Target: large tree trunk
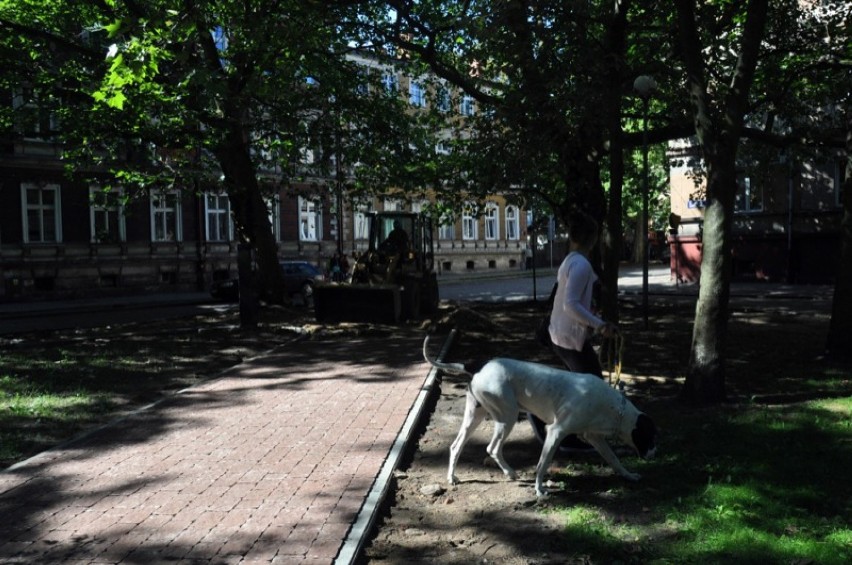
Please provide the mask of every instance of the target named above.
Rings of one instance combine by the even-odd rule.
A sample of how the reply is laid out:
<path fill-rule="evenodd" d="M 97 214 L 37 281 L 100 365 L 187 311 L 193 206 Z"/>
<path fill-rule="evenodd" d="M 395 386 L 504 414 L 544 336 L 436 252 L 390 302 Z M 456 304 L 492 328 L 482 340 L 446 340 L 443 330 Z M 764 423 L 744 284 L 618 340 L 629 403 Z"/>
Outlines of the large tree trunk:
<path fill-rule="evenodd" d="M 687 377 L 682 393 L 686 399 L 703 403 L 715 403 L 725 400 L 725 358 L 732 258 L 731 253 L 733 203 L 735 190 L 735 171 L 732 159 L 728 164 L 716 157 L 715 162 L 709 162 L 708 193 L 711 197 L 704 216 L 702 259 L 700 286 L 694 321 L 692 343 Z"/>
<path fill-rule="evenodd" d="M 284 283 L 277 252 L 278 248 L 273 233 L 268 210 L 259 186 L 255 169 L 250 157 L 250 148 L 247 142 L 248 134 L 237 124 L 230 127 L 225 141 L 216 149 L 215 153 L 223 172 L 236 227 L 241 241 L 250 245 L 254 251 L 257 265 L 257 288 L 261 297 L 270 302 L 279 304 L 285 302 Z"/>
<path fill-rule="evenodd" d="M 831 357 L 847 359 L 852 358 L 852 110 L 847 117 L 846 151 L 847 155 L 845 182 L 843 188 L 843 216 L 841 226 L 841 253 L 833 300 L 832 314 L 827 342 L 827 352 Z"/>
<path fill-rule="evenodd" d="M 705 210 L 700 288 L 696 311 L 688 371 L 682 394 L 686 400 L 702 403 L 717 403 L 725 399 L 725 341 L 727 329 L 731 268 L 731 247 L 736 179 L 737 146 L 748 105 L 748 98 L 756 67 L 767 16 L 767 0 L 749 0 L 740 50 L 730 89 L 720 107 L 720 112 L 714 111 L 713 99 L 709 93 L 695 10 L 695 0 L 674 0 L 677 9 L 681 51 L 687 71 L 687 84 L 694 115 L 695 129 L 707 172 L 707 194 L 708 206 Z"/>

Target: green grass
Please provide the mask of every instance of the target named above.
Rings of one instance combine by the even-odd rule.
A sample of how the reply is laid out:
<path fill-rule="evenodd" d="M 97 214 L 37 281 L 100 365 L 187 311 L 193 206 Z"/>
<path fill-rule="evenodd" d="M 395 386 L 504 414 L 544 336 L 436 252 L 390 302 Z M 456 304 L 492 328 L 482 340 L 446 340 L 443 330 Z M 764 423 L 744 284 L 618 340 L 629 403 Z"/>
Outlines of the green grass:
<path fill-rule="evenodd" d="M 37 448 L 49 445 L 66 438 L 68 433 L 83 429 L 87 425 L 96 421 L 104 414 L 109 412 L 112 407 L 109 395 L 79 387 L 69 388 L 58 383 L 47 381 L 34 382 L 25 376 L 4 373 L 0 378 L 0 461 L 11 462 L 20 459 Z"/>
<path fill-rule="evenodd" d="M 601 502 L 555 509 L 564 516 L 566 544 L 578 555 L 593 556 L 593 562 L 652 563 L 792 563 L 844 564 L 852 560 L 852 486 L 848 471 L 852 466 L 852 396 L 776 407 L 764 406 L 706 409 L 690 412 L 678 408 L 663 416 L 663 457 L 642 463 L 631 460 L 645 479 L 639 485 L 621 487 L 615 503 Z"/>
<path fill-rule="evenodd" d="M 289 316 L 288 312 L 267 312 L 258 330 L 250 333 L 231 332 L 224 328 L 234 326 L 238 314 L 230 312 L 209 314 L 192 318 L 79 330 L 24 334 L 8 339 L 0 338 L 0 469 L 77 435 L 92 427 L 112 420 L 128 410 L 148 404 L 174 391 L 182 389 L 237 363 L 243 357 L 267 350 L 287 334 L 274 316 Z"/>

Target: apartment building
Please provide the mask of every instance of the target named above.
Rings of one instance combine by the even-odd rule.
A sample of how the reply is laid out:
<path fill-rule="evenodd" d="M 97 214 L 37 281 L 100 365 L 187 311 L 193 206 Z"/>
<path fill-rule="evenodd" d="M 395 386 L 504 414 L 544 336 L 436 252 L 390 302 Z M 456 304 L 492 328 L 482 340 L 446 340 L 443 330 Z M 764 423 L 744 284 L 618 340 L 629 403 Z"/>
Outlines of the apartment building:
<path fill-rule="evenodd" d="M 25 119 L 0 140 L 0 301 L 117 294 L 204 290 L 216 279 L 232 276 L 237 270 L 237 244 L 227 196 L 194 185 L 153 191 L 129 199 L 115 179 L 90 171 L 79 171 L 69 175 L 55 136 L 61 125 L 22 92 L 8 93 L 0 102 L 14 106 Z M 325 267 L 335 252 L 354 253 L 367 247 L 364 214 L 370 210 L 426 210 L 429 202 L 377 198 L 369 202 L 353 202 L 334 189 L 334 179 L 314 179 L 309 183 L 273 187 L 268 200 L 269 217 L 281 259 L 301 258 Z M 436 264 L 440 272 L 520 268 L 526 241 L 526 211 L 494 194 L 480 211 L 472 201 L 458 217 L 436 228 Z M 388 73 L 388 86 L 395 88 L 415 107 L 427 104 L 421 83 L 394 71 Z M 458 105 L 449 109 L 463 116 L 476 110 L 468 96 L 442 98 L 436 103 Z"/>
<path fill-rule="evenodd" d="M 833 283 L 840 251 L 840 224 L 842 217 L 841 193 L 845 175 L 845 163 L 839 155 L 804 161 L 792 161 L 780 152 L 776 160 L 754 170 L 742 169 L 738 175 L 735 205 L 733 256 L 733 277 L 737 280 L 761 280 L 797 283 Z M 695 149 L 689 140 L 680 140 L 669 145 L 672 220 L 667 239 L 671 250 L 671 270 L 673 279 L 683 282 L 694 282 L 699 280 L 703 231 L 703 181 L 694 174 L 692 164 L 695 160 Z"/>

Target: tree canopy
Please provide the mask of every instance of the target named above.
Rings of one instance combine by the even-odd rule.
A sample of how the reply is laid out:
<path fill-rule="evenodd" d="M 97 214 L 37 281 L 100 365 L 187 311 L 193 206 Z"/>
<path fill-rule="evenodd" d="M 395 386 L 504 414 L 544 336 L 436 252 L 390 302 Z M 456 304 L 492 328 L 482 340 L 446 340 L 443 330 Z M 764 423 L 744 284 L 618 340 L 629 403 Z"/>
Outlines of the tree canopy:
<path fill-rule="evenodd" d="M 0 3 L 0 51 L 7 90 L 26 85 L 32 96 L 61 116 L 63 140 L 76 171 L 112 172 L 121 183 L 149 189 L 188 185 L 227 190 L 240 238 L 255 247 L 267 296 L 281 287 L 265 199 L 271 190 L 304 182 L 355 198 L 393 189 L 415 199 L 431 188 L 449 212 L 496 192 L 564 219 L 575 209 L 587 210 L 604 224 L 604 313 L 617 319 L 616 282 L 622 239 L 625 195 L 636 195 L 636 166 L 629 152 L 647 141 L 659 149 L 667 140 L 692 137 L 700 146 L 708 199 L 702 284 L 692 349 L 690 391 L 708 401 L 724 398 L 724 340 L 728 298 L 735 167 L 745 159 L 777 158 L 771 151 L 741 151 L 742 140 L 804 156 L 815 150 L 848 152 L 850 72 L 849 14 L 840 0 L 804 5 L 794 0 L 708 1 L 621 0 L 614 2 L 548 0 L 468 1 L 428 0 L 240 1 L 106 0 L 88 3 L 25 0 Z M 424 87 L 430 103 L 414 109 L 385 78 L 387 68 L 399 69 Z M 647 101 L 649 132 L 642 131 L 645 106 L 632 87 L 637 75 L 652 75 L 658 87 Z M 4 107 L 0 123 L 13 123 Z"/>

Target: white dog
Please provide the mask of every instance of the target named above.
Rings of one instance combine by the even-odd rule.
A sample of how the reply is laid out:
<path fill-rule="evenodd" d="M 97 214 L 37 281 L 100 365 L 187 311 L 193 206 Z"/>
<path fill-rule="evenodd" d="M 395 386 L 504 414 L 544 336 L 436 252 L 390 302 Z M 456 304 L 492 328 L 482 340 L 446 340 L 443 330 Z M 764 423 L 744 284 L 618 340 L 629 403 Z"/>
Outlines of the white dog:
<path fill-rule="evenodd" d="M 639 410 L 622 394 L 594 375 L 574 373 L 539 364 L 504 358 L 492 359 L 473 375 L 460 364 L 439 362 L 429 358 L 427 352 L 428 336 L 423 345 L 424 358 L 432 365 L 449 373 L 473 376 L 466 397 L 466 407 L 462 425 L 451 447 L 448 474 L 449 484 L 457 484 L 455 469 L 462 449 L 487 412 L 495 422 L 494 433 L 486 450 L 509 479 L 516 479 L 516 473 L 506 462 L 502 453 L 503 444 L 518 419 L 520 411 L 530 412 L 548 424 L 543 449 L 536 468 L 535 490 L 538 497 L 547 495 L 543 487 L 544 478 L 558 447 L 565 436 L 575 434 L 593 446 L 615 471 L 630 481 L 640 480 L 640 475 L 626 470 L 605 439 L 615 437 L 633 448 L 643 458 L 654 457 L 656 428 L 651 419 Z"/>

